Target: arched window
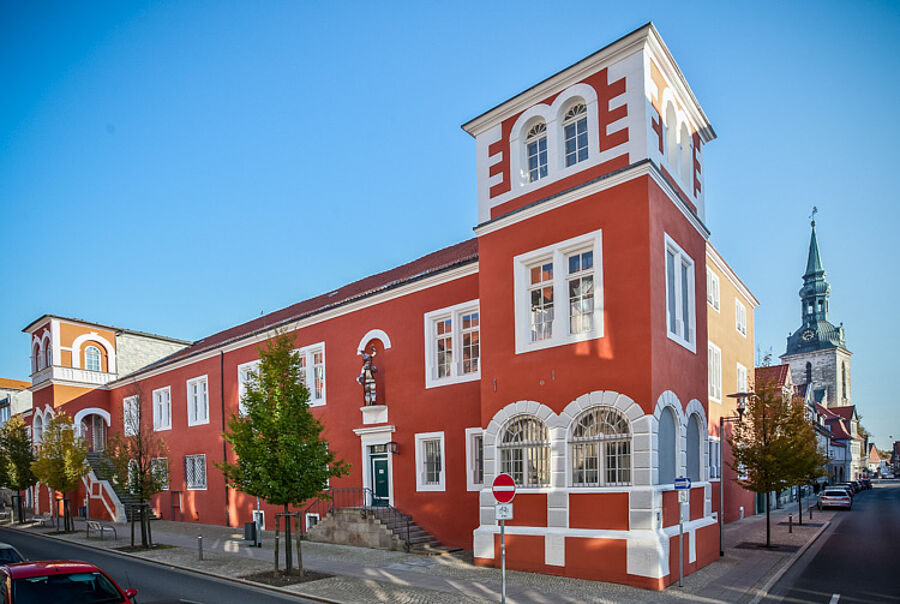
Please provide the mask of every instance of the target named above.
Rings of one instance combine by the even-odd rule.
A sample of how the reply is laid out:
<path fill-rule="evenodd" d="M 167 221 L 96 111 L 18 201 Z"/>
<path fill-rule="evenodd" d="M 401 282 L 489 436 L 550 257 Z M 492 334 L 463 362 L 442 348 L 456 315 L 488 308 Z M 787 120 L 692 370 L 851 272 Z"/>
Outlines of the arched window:
<path fill-rule="evenodd" d="M 689 185 L 692 185 L 692 155 L 691 136 L 687 124 L 683 122 L 680 132 L 681 169 L 682 180 Z"/>
<path fill-rule="evenodd" d="M 811 385 L 812 381 L 812 366 L 811 362 L 807 362 L 805 367 L 806 371 L 806 383 Z"/>
<path fill-rule="evenodd" d="M 548 170 L 547 141 L 547 130 L 545 122 L 538 122 L 531 127 L 527 132 L 525 141 L 526 145 L 526 152 L 528 163 L 528 182 L 534 182 L 547 176 Z"/>
<path fill-rule="evenodd" d="M 658 444 L 658 462 L 659 466 L 658 477 L 658 484 L 673 484 L 676 476 L 676 468 L 677 450 L 676 441 L 675 418 L 674 414 L 670 408 L 664 408 L 661 413 L 659 421 Z"/>
<path fill-rule="evenodd" d="M 687 463 L 687 477 L 692 481 L 698 482 L 702 480 L 701 473 L 701 450 L 700 425 L 697 414 L 691 414 L 689 419 L 686 443 Z"/>
<path fill-rule="evenodd" d="M 99 349 L 95 346 L 88 346 L 85 350 L 85 369 L 92 371 L 101 371 L 101 354 Z"/>
<path fill-rule="evenodd" d="M 503 432 L 499 446 L 501 471 L 509 474 L 519 487 L 533 487 L 548 486 L 550 473 L 549 464 L 550 449 L 547 429 L 543 422 L 533 416 L 519 416 L 511 421 Z"/>
<path fill-rule="evenodd" d="M 33 347 L 32 364 L 33 372 L 37 372 L 43 368 L 43 356 L 39 346 L 36 342 Z"/>
<path fill-rule="evenodd" d="M 842 381 L 842 398 L 847 400 L 847 366 L 845 361 L 842 361 L 841 369 L 842 369 L 841 373 Z"/>
<path fill-rule="evenodd" d="M 667 106 L 665 118 L 665 145 L 668 162 L 672 168 L 677 168 L 678 162 L 677 126 L 676 114 L 674 104 L 670 102 Z"/>
<path fill-rule="evenodd" d="M 48 342 L 46 352 L 46 367 L 52 367 L 53 363 L 52 344 Z"/>
<path fill-rule="evenodd" d="M 34 417 L 33 424 L 33 445 L 39 445 L 42 439 L 43 431 L 43 422 L 42 417 L 38 415 Z"/>
<path fill-rule="evenodd" d="M 565 162 L 566 167 L 571 166 L 588 158 L 587 106 L 579 101 L 567 110 L 563 119 Z"/>
<path fill-rule="evenodd" d="M 631 483 L 631 434 L 627 419 L 617 410 L 611 407 L 594 407 L 586 411 L 576 419 L 569 443 L 572 466 L 572 486 L 599 486 L 626 485 Z"/>

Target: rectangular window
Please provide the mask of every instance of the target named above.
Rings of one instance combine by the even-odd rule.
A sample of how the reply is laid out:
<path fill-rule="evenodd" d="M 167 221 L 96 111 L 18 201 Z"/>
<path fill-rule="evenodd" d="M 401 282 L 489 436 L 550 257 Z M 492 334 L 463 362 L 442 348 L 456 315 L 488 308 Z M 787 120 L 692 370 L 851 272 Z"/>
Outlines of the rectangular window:
<path fill-rule="evenodd" d="M 708 379 L 709 391 L 708 395 L 710 400 L 721 403 L 722 397 L 722 376 L 721 349 L 711 342 L 708 342 Z"/>
<path fill-rule="evenodd" d="M 484 462 L 483 439 L 482 428 L 468 428 L 465 430 L 466 438 L 466 460 L 467 474 L 466 478 L 467 490 L 474 491 L 482 489 L 484 485 Z"/>
<path fill-rule="evenodd" d="M 720 282 L 719 277 L 708 268 L 707 269 L 707 302 L 712 308 L 718 312 L 720 311 Z"/>
<path fill-rule="evenodd" d="M 735 320 L 736 330 L 744 336 L 747 336 L 747 314 L 745 305 L 737 299 L 735 301 Z"/>
<path fill-rule="evenodd" d="M 324 356 L 324 352 L 320 350 L 312 352 L 313 382 L 312 397 L 313 401 L 317 404 L 324 401 L 325 391 L 325 379 Z"/>
<path fill-rule="evenodd" d="M 320 518 L 320 514 L 316 513 L 306 513 L 305 516 L 306 526 L 306 530 L 308 531 L 319 523 Z"/>
<path fill-rule="evenodd" d="M 300 366 L 299 379 L 307 388 L 309 392 L 309 406 L 313 407 L 326 404 L 326 382 L 325 359 L 325 346 L 323 341 L 299 349 L 295 351 Z"/>
<path fill-rule="evenodd" d="M 206 463 L 206 454 L 197 454 L 185 456 L 185 474 L 186 488 L 189 490 L 202 490 L 207 488 Z"/>
<path fill-rule="evenodd" d="M 538 138 L 530 140 L 527 144 L 529 178 L 529 182 L 533 182 L 547 176 L 548 170 L 547 141 L 547 136 L 542 136 Z"/>
<path fill-rule="evenodd" d="M 158 431 L 171 429 L 171 388 L 167 386 L 163 388 L 157 389 L 152 392 L 153 402 L 153 416 L 154 430 Z"/>
<path fill-rule="evenodd" d="M 161 457 L 163 458 L 155 458 L 151 460 L 151 471 L 155 479 L 161 483 L 161 490 L 169 490 L 169 483 L 168 462 L 167 458 Z"/>
<path fill-rule="evenodd" d="M 478 300 L 473 300 L 450 307 L 425 313 L 426 363 L 426 387 L 430 387 L 478 379 L 480 375 L 480 314 Z"/>
<path fill-rule="evenodd" d="M 603 337 L 602 290 L 602 234 L 599 230 L 519 255 L 513 259 L 516 324 L 516 354 L 530 351 Z"/>
<path fill-rule="evenodd" d="M 747 368 L 740 363 L 737 363 L 736 369 L 737 377 L 737 381 L 736 386 L 739 392 L 743 393 L 748 391 L 748 377 Z"/>
<path fill-rule="evenodd" d="M 720 457 L 720 442 L 718 438 L 710 436 L 708 440 L 708 452 L 709 474 L 710 480 L 721 478 Z"/>
<path fill-rule="evenodd" d="M 667 234 L 665 238 L 666 248 L 666 291 L 667 331 L 670 338 L 692 351 L 695 351 L 695 336 L 696 328 L 695 324 L 694 279 L 694 262 Z"/>
<path fill-rule="evenodd" d="M 586 116 L 568 123 L 564 126 L 565 139 L 565 162 L 567 167 L 587 159 L 588 155 L 587 122 Z"/>
<path fill-rule="evenodd" d="M 188 426 L 200 425 L 209 423 L 208 386 L 208 381 L 207 376 L 201 376 L 187 381 L 187 396 Z"/>
<path fill-rule="evenodd" d="M 123 430 L 125 436 L 134 436 L 138 434 L 140 427 L 140 412 L 139 397 L 136 395 L 123 398 Z"/>
<path fill-rule="evenodd" d="M 247 385 L 250 381 L 252 376 L 256 375 L 259 365 L 259 361 L 257 360 L 238 365 L 238 404 L 239 414 L 243 416 L 247 413 L 244 401 L 247 391 Z"/>
<path fill-rule="evenodd" d="M 568 256 L 568 276 L 569 316 L 569 334 L 578 334 L 590 332 L 593 328 L 594 297 L 593 284 L 593 250 L 573 254 Z"/>
<path fill-rule="evenodd" d="M 415 451 L 417 471 L 416 475 L 417 491 L 445 491 L 444 440 L 444 432 L 439 432 L 415 434 Z"/>

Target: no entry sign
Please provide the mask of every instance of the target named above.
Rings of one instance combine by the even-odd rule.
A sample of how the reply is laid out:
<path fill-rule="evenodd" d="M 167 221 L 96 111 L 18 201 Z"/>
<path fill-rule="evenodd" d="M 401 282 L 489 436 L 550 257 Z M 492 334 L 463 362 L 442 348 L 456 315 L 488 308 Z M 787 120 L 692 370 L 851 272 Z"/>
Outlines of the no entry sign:
<path fill-rule="evenodd" d="M 492 484 L 492 492 L 497 502 L 502 503 L 509 503 L 514 499 L 516 491 L 516 486 L 514 480 L 509 474 L 503 473 L 497 475 Z"/>

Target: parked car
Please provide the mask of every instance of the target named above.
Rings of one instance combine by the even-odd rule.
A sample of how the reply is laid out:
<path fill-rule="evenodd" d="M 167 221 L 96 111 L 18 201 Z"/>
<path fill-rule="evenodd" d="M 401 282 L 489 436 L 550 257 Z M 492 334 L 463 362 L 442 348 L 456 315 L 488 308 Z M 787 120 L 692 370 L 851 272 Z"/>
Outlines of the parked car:
<path fill-rule="evenodd" d="M 825 488 L 828 489 L 837 489 L 844 490 L 852 499 L 855 494 L 851 486 L 845 482 L 841 484 L 833 485 Z"/>
<path fill-rule="evenodd" d="M 829 488 L 824 491 L 820 497 L 818 505 L 819 509 L 831 507 L 837 507 L 849 510 L 852 509 L 852 497 L 845 489 Z"/>
<path fill-rule="evenodd" d="M 70 602 L 82 604 L 132 604 L 137 593 L 135 589 L 122 590 L 109 576 L 96 566 L 87 563 L 74 561 L 41 561 L 14 563 L 0 566 L 0 588 L 0 604 L 44 604 Z"/>
<path fill-rule="evenodd" d="M 16 563 L 24 561 L 25 559 L 15 547 L 9 544 L 0 542 L 0 564 Z"/>
<path fill-rule="evenodd" d="M 845 488 L 850 491 L 851 496 L 855 496 L 855 495 L 857 491 L 855 487 L 854 487 L 852 483 L 839 483 L 833 486 L 837 487 L 841 487 Z"/>

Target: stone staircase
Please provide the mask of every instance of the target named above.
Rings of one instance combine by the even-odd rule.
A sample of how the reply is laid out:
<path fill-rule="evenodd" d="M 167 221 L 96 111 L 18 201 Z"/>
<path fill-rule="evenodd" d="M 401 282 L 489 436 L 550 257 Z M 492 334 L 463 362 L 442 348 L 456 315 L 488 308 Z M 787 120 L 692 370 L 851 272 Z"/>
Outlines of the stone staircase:
<path fill-rule="evenodd" d="M 116 484 L 114 479 L 116 474 L 112 462 L 103 453 L 93 452 L 87 454 L 87 459 L 98 480 L 106 480 L 115 492 L 125 509 L 126 517 L 128 521 L 132 521 L 132 515 L 137 516 L 135 506 L 140 503 L 139 499 Z M 151 507 L 149 511 L 151 520 L 160 518 Z M 135 509 L 134 515 L 131 509 Z"/>
<path fill-rule="evenodd" d="M 460 549 L 442 545 L 439 541 L 414 521 L 411 516 L 398 510 L 384 507 L 366 507 L 365 513 L 374 517 L 383 526 L 393 533 L 400 542 L 406 543 L 408 531 L 408 540 L 410 547 L 410 552 L 426 555 L 441 555 L 458 551 Z"/>

